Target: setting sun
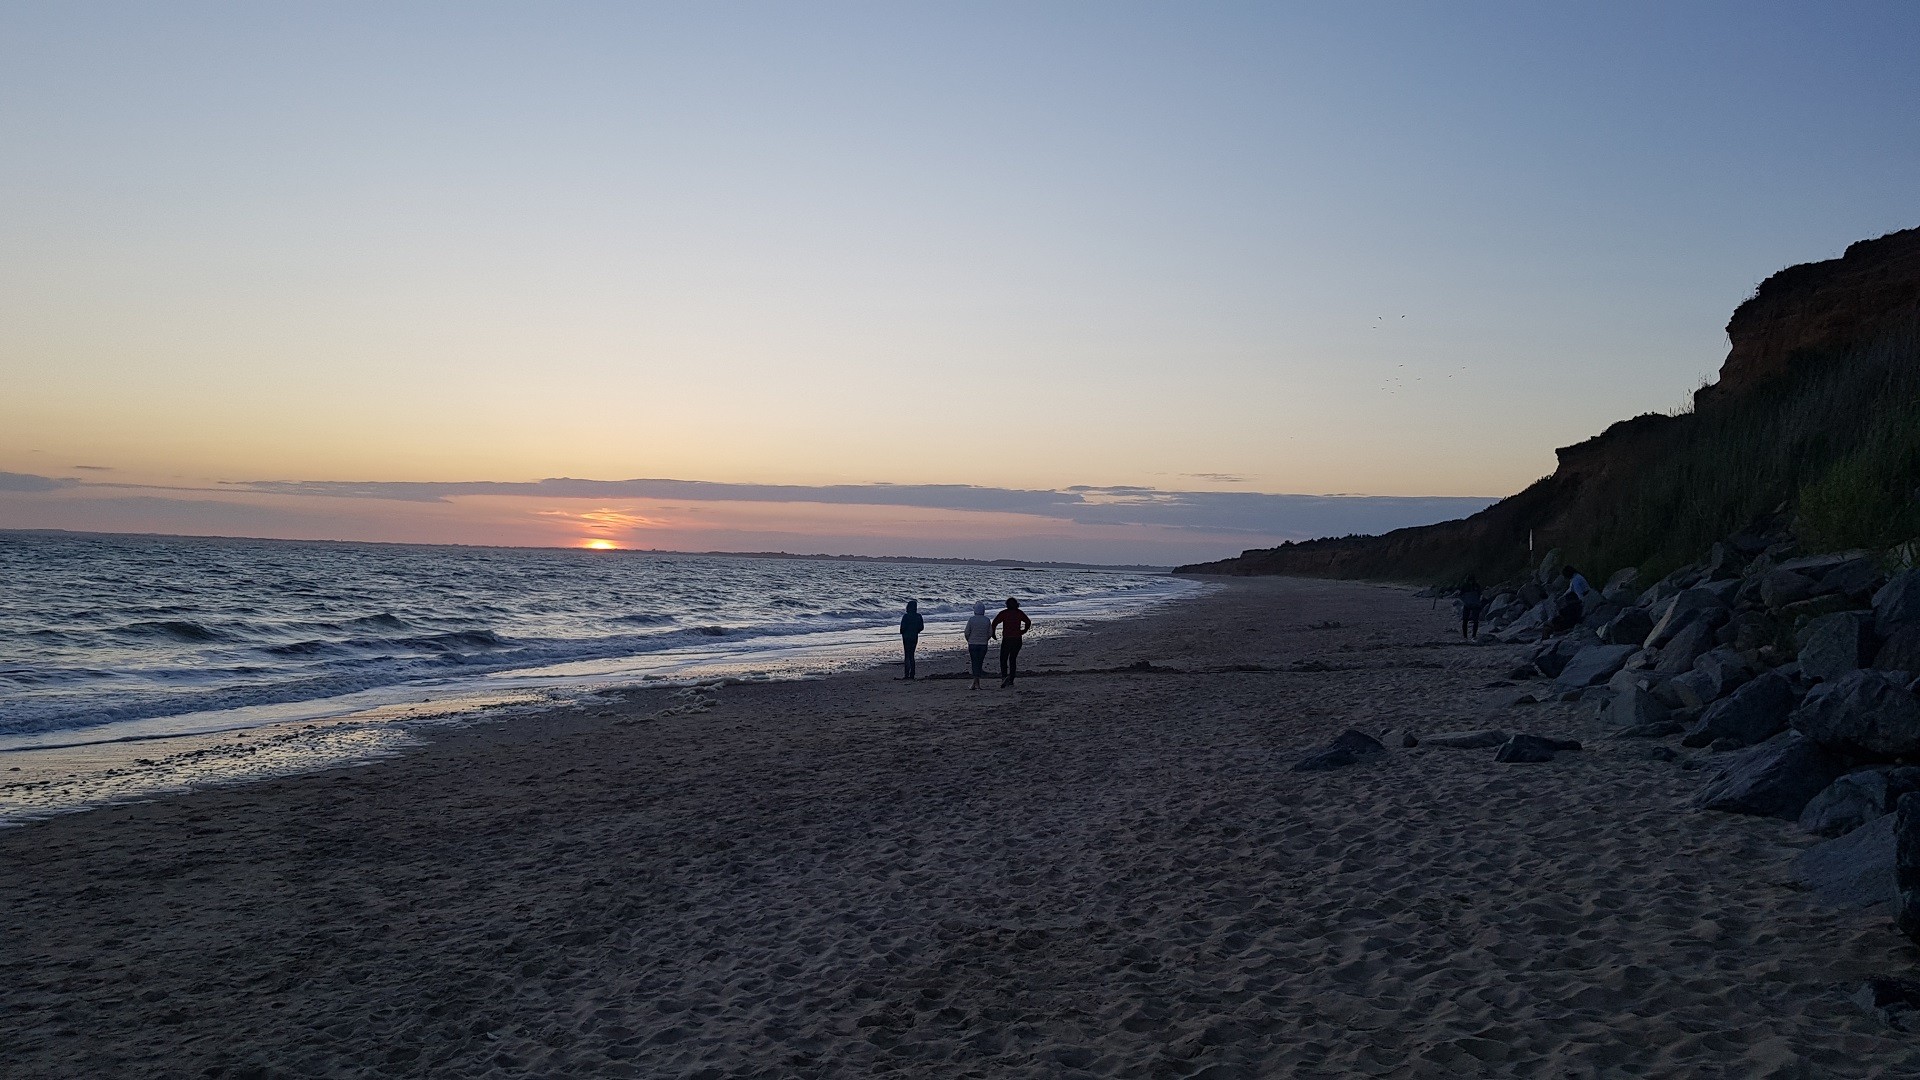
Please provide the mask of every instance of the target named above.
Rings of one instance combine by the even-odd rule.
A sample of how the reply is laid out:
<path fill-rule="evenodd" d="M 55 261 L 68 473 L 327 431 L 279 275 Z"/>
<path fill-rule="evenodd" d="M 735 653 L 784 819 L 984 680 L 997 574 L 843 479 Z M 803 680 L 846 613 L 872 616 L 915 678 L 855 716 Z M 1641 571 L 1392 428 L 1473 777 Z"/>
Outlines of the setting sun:
<path fill-rule="evenodd" d="M 618 546 L 613 541 L 600 538 L 582 540 L 581 547 L 592 550 L 618 550 Z"/>

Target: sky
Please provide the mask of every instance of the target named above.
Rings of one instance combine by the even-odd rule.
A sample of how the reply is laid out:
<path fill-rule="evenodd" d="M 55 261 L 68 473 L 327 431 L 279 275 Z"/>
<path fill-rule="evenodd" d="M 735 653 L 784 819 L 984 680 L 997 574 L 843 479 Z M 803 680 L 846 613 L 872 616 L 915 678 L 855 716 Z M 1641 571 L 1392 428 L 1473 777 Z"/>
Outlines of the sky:
<path fill-rule="evenodd" d="M 1316 535 L 1369 532 L 1463 515 L 1552 471 L 1554 451 L 1629 415 L 1675 408 L 1720 365 L 1730 311 L 1767 274 L 1920 221 L 1920 7 L 1912 4 L 201 4 L 7 3 L 0 26 L 0 526 L 418 541 L 1184 562 Z"/>

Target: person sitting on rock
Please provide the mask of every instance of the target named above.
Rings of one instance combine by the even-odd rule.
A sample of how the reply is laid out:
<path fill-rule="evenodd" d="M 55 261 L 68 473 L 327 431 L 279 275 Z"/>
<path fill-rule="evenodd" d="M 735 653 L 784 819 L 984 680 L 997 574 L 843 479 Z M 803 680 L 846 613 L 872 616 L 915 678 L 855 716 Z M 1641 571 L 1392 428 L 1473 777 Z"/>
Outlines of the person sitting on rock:
<path fill-rule="evenodd" d="M 1551 633 L 1563 633 L 1577 626 L 1584 614 L 1585 597 L 1591 592 L 1591 585 L 1573 566 L 1569 565 L 1562 568 L 1561 575 L 1568 588 L 1556 599 L 1553 618 L 1550 628 Z"/>

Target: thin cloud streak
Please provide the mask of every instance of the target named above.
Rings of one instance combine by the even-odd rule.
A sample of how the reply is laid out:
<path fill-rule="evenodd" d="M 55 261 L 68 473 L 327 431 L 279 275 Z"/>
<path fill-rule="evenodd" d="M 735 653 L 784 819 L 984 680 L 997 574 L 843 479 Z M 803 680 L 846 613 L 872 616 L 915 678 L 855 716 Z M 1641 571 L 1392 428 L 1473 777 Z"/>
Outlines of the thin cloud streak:
<path fill-rule="evenodd" d="M 746 550 L 772 550 L 811 536 L 807 549 L 860 553 L 1041 557 L 1128 563 L 1196 561 L 1290 540 L 1385 531 L 1468 515 L 1495 501 L 1488 498 L 1363 496 L 1232 491 L 1170 491 L 1135 485 L 1078 485 L 1057 490 L 952 485 L 755 485 L 667 479 L 409 482 L 264 480 L 177 487 L 0 472 L 0 528 L 71 528 L 463 543 L 558 544 L 605 536 L 629 545 L 707 549 L 738 542 Z"/>
<path fill-rule="evenodd" d="M 1078 485 L 1058 490 L 1015 489 L 966 485 L 757 485 L 669 479 L 594 480 L 551 478 L 529 482 L 472 481 L 448 482 L 256 481 L 233 484 L 231 488 L 264 494 L 442 503 L 463 496 L 511 496 L 580 499 L 675 499 L 696 502 L 751 502 L 881 506 L 1036 515 L 1084 524 L 1149 525 L 1213 533 L 1278 534 L 1304 537 L 1380 531 L 1466 516 L 1496 500 L 1473 497 L 1416 497 L 1173 491 L 1130 485 Z"/>

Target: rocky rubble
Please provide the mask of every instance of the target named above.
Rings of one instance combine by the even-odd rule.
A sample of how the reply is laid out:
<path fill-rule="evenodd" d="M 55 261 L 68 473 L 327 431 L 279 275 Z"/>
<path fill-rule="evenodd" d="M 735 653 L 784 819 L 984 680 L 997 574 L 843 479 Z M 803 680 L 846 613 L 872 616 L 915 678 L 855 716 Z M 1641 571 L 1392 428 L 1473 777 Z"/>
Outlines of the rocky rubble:
<path fill-rule="evenodd" d="M 1564 589 L 1558 553 L 1550 553 L 1535 573 L 1489 590 L 1482 635 L 1498 642 L 1535 646 L 1509 678 L 1551 680 L 1517 701 L 1579 701 L 1620 738 L 1671 738 L 1708 752 L 1695 807 L 1779 818 L 1828 838 L 1834 854 L 1808 859 L 1808 866 L 1843 866 L 1850 881 L 1896 881 L 1901 929 L 1920 942 L 1920 569 L 1913 568 L 1913 544 L 1897 552 L 1799 553 L 1785 530 L 1761 523 L 1715 546 L 1705 558 L 1648 584 L 1634 570 L 1616 573 L 1559 621 L 1577 613 L 1578 624 L 1552 634 Z M 1525 745 L 1502 760 L 1545 760 L 1551 753 Z M 1653 761 L 1681 757 L 1657 746 Z"/>

